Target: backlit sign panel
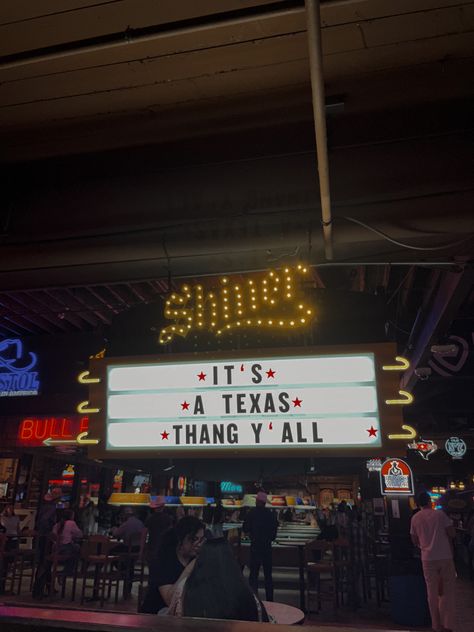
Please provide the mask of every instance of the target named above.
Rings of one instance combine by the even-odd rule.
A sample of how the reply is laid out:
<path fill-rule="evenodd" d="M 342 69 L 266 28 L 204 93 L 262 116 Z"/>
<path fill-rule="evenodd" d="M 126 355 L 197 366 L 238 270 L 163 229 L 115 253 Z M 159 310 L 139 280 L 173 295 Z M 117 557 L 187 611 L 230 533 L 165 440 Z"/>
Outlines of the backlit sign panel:
<path fill-rule="evenodd" d="M 312 454 L 329 455 L 338 453 L 377 456 L 386 453 L 388 444 L 393 455 L 400 452 L 387 435 L 402 426 L 401 406 L 389 405 L 387 401 L 396 395 L 399 387 L 397 373 L 384 371 L 382 367 L 394 361 L 394 345 L 382 344 L 368 347 L 303 349 L 274 352 L 246 352 L 232 356 L 223 353 L 212 356 L 160 356 L 156 358 L 104 358 L 91 361 L 90 372 L 99 382 L 90 385 L 88 406 L 96 409 L 91 424 L 102 445 L 91 453 L 95 458 L 120 453 L 127 456 L 142 454 L 168 456 L 191 454 L 212 454 L 273 456 L 277 454 Z"/>
<path fill-rule="evenodd" d="M 380 472 L 381 491 L 383 495 L 414 495 L 414 487 L 412 471 L 409 465 L 401 459 L 387 459 L 382 465 Z"/>

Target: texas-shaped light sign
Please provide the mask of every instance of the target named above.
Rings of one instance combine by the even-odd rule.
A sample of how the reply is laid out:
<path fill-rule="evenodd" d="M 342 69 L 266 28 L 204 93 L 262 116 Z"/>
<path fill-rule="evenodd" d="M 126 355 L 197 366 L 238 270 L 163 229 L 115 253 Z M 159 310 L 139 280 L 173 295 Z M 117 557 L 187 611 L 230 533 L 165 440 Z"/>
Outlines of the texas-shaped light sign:
<path fill-rule="evenodd" d="M 382 431 L 377 388 L 377 375 L 375 353 L 366 352 L 328 355 L 259 355 L 255 357 L 130 363 L 115 359 L 104 368 L 104 385 L 101 408 L 105 425 L 104 443 L 107 451 L 191 452 L 198 449 L 253 452 L 259 450 L 270 452 L 283 449 L 304 450 L 329 450 L 349 448 L 371 452 L 382 447 Z"/>

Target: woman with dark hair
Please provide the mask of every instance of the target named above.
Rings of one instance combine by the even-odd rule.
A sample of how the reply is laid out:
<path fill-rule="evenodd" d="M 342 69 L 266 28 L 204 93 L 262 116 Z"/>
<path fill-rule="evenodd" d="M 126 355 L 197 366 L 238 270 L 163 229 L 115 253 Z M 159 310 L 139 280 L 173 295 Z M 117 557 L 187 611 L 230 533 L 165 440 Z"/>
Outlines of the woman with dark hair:
<path fill-rule="evenodd" d="M 269 621 L 268 616 L 263 606 L 253 592 L 245 579 L 233 554 L 231 546 L 222 538 L 207 541 L 204 545 L 189 577 L 179 581 L 170 606 L 170 614 L 193 617 L 250 621 Z"/>
<path fill-rule="evenodd" d="M 198 519 L 192 516 L 187 516 L 179 521 L 175 527 L 164 535 L 160 549 L 150 564 L 148 590 L 140 610 L 141 612 L 155 614 L 161 610 L 168 607 L 172 599 L 176 584 L 188 576 L 194 567 L 194 561 L 204 542 L 204 524 Z"/>

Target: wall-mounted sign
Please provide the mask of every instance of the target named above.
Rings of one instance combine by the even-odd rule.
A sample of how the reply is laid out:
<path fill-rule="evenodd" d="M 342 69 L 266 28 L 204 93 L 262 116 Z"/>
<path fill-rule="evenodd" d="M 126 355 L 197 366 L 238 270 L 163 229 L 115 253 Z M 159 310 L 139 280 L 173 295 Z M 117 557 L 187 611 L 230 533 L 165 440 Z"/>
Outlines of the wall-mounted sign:
<path fill-rule="evenodd" d="M 288 267 L 243 279 L 221 278 L 216 287 L 205 289 L 199 284 L 191 286 L 183 285 L 180 292 L 172 293 L 166 301 L 164 315 L 172 323 L 161 330 L 159 339 L 162 344 L 170 343 L 176 336 L 183 337 L 194 331 L 208 331 L 219 337 L 231 331 L 251 328 L 283 330 L 305 328 L 314 320 L 314 310 L 307 300 L 302 283 L 307 275 L 309 269 L 300 263 L 293 268 Z"/>
<path fill-rule="evenodd" d="M 73 416 L 71 417 L 46 417 L 42 418 L 32 417 L 23 419 L 19 426 L 17 438 L 17 444 L 25 446 L 31 446 L 48 445 L 48 439 L 52 442 L 68 440 L 75 440 L 78 434 L 88 431 L 89 418 L 86 416 Z"/>
<path fill-rule="evenodd" d="M 368 459 L 366 463 L 366 467 L 369 472 L 378 472 L 381 470 L 382 464 L 382 460 L 379 458 L 376 458 L 372 459 Z"/>
<path fill-rule="evenodd" d="M 389 459 L 384 462 L 380 471 L 380 475 L 381 491 L 383 495 L 414 495 L 413 475 L 410 467 L 406 462 L 400 459 Z"/>
<path fill-rule="evenodd" d="M 25 352 L 23 349 L 23 342 L 19 339 L 5 339 L 0 342 L 0 397 L 30 396 L 37 395 L 40 387 L 40 383 L 38 377 L 38 372 L 34 370 L 36 368 L 38 359 L 36 354 L 32 352 Z"/>
<path fill-rule="evenodd" d="M 396 372 L 386 372 L 382 369 L 394 356 L 394 344 L 384 343 L 367 346 L 310 348 L 242 353 L 231 357 L 225 351 L 214 355 L 163 355 L 151 358 L 105 358 L 91 360 L 90 375 L 100 380 L 90 384 L 87 405 L 94 415 L 94 432 L 102 448 L 90 452 L 93 458 L 102 458 L 119 452 L 128 457 L 146 453 L 151 457 L 161 455 L 168 458 L 185 454 L 214 455 L 220 452 L 230 456 L 253 455 L 297 454 L 306 456 L 344 454 L 376 456 L 392 451 L 393 456 L 404 453 L 404 443 L 394 446 L 388 437 L 402 424 L 401 408 L 384 403 L 400 388 Z"/>
<path fill-rule="evenodd" d="M 423 459 L 428 460 L 431 455 L 435 453 L 438 449 L 438 445 L 431 440 L 426 440 L 422 439 L 419 441 L 414 441 L 408 444 L 407 447 L 412 450 L 417 451 L 418 453 Z"/>
<path fill-rule="evenodd" d="M 463 458 L 467 450 L 467 446 L 464 440 L 463 440 L 458 437 L 450 437 L 445 443 L 445 448 L 448 453 L 454 460 L 458 460 Z"/>

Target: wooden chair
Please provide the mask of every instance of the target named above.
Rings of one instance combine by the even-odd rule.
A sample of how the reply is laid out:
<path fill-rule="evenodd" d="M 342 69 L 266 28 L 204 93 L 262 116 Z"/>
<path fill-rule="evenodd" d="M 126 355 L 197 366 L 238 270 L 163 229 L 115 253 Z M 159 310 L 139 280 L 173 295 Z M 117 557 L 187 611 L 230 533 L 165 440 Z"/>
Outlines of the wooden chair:
<path fill-rule="evenodd" d="M 61 553 L 58 539 L 55 534 L 51 534 L 49 540 L 49 552 L 46 557 L 46 562 L 51 565 L 49 596 L 51 600 L 55 598 L 55 592 L 56 580 L 61 576 L 61 598 L 65 597 L 67 578 L 65 574 L 60 574 L 64 569 L 65 564 L 69 562 L 73 562 L 72 577 L 76 577 L 79 558 L 77 554 Z"/>
<path fill-rule="evenodd" d="M 93 598 L 98 598 L 101 582 L 101 576 L 108 565 L 110 561 L 109 552 L 113 545 L 106 536 L 100 535 L 93 535 L 86 540 L 81 548 L 80 558 L 82 567 L 81 572 L 82 583 L 81 590 L 81 605 L 84 603 L 87 586 L 87 579 L 92 577 L 93 583 L 91 587 L 93 591 Z M 73 599 L 75 595 L 76 585 L 74 581 L 73 588 Z M 91 565 L 94 570 L 90 573 Z"/>
<path fill-rule="evenodd" d="M 29 568 L 30 574 L 26 573 L 26 577 L 30 577 L 29 589 L 30 593 L 32 591 L 33 583 L 38 560 L 38 546 L 39 542 L 38 533 L 35 531 L 22 531 L 20 537 L 20 547 L 18 548 L 13 567 L 12 588 L 14 592 L 14 585 L 17 580 L 18 584 L 16 595 L 20 595 L 23 581 L 23 577 L 25 573 Z M 26 539 L 30 544 L 30 546 L 26 548 L 21 548 L 21 542 Z"/>
<path fill-rule="evenodd" d="M 338 596 L 340 599 L 341 604 L 344 603 L 344 595 L 355 589 L 352 580 L 352 565 L 350 544 L 347 538 L 340 537 L 333 542 L 334 548 L 334 562 L 336 569 L 336 580 Z"/>
<path fill-rule="evenodd" d="M 335 611 L 338 605 L 337 569 L 334 548 L 334 544 L 330 542 L 314 540 L 306 545 L 304 550 L 305 560 L 306 586 L 306 609 L 309 614 L 311 611 L 311 589 L 314 585 L 319 612 L 323 600 L 327 600 L 332 602 Z"/>
<path fill-rule="evenodd" d="M 132 576 L 132 583 L 137 581 L 140 589 L 143 585 L 145 578 L 145 571 L 147 566 L 147 562 L 146 555 L 147 554 L 146 547 L 148 536 L 148 529 L 145 528 L 141 534 L 139 546 L 139 551 L 136 553 L 132 553 L 135 557 Z"/>

